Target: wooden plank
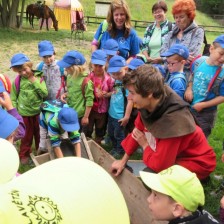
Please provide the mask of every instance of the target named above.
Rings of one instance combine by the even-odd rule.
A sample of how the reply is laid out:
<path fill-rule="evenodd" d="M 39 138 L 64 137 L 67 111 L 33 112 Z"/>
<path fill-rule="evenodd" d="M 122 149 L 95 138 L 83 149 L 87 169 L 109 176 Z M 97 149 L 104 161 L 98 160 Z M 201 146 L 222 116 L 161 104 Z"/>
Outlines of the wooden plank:
<path fill-rule="evenodd" d="M 94 161 L 94 160 L 93 156 L 89 147 L 89 145 L 87 141 L 86 137 L 84 133 L 81 133 L 81 138 L 83 143 L 88 156 L 88 159 L 92 161 Z"/>
<path fill-rule="evenodd" d="M 148 207 L 147 198 L 149 195 L 149 191 L 144 187 L 143 183 L 130 172 L 126 168 L 118 177 L 114 177 L 110 172 L 111 165 L 114 160 L 115 159 L 93 140 L 89 140 L 88 143 L 93 156 L 95 162 L 104 168 L 112 177 L 118 185 L 122 192 L 124 196 L 129 212 L 130 219 L 132 224 L 151 224 L 168 223 L 166 222 L 160 222 L 153 220 L 152 216 Z"/>
<path fill-rule="evenodd" d="M 43 154 L 38 156 L 36 156 L 32 153 L 31 152 L 30 156 L 36 167 L 37 166 L 38 166 L 48 161 L 50 161 L 50 154 L 48 153 Z"/>

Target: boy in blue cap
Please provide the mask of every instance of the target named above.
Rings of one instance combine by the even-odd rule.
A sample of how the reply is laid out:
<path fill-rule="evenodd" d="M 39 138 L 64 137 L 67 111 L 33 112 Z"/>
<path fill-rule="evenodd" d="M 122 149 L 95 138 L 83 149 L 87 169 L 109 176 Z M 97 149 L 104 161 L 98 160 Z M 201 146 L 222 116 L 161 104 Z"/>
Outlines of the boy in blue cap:
<path fill-rule="evenodd" d="M 39 41 L 38 46 L 39 55 L 42 59 L 42 63 L 41 61 L 37 66 L 36 69 L 42 71 L 43 73 L 44 80 L 45 80 L 48 91 L 48 95 L 46 99 L 47 100 L 54 100 L 58 98 L 60 98 L 60 96 L 65 90 L 65 82 L 64 69 L 57 65 L 57 60 L 55 60 L 55 52 L 53 44 L 49 41 L 48 40 L 44 40 L 40 42 Z"/>
<path fill-rule="evenodd" d="M 110 104 L 108 114 L 109 112 L 108 125 L 108 134 L 112 142 L 113 148 L 110 153 L 110 154 L 116 158 L 117 158 L 123 155 L 124 151 L 121 145 L 122 140 L 126 137 L 125 136 L 124 127 L 126 126 L 129 121 L 129 120 L 133 105 L 133 101 L 127 98 L 127 105 L 125 105 L 126 98 L 128 95 L 128 91 L 124 89 L 122 81 L 123 78 L 128 69 L 127 66 L 125 59 L 120 56 L 116 55 L 111 58 L 109 62 L 108 73 L 110 73 L 115 80 L 115 85 L 114 83 L 115 90 L 113 94 L 111 96 Z"/>
<path fill-rule="evenodd" d="M 71 141 L 73 145 L 74 149 L 74 154 L 79 157 L 81 157 L 80 135 L 78 130 L 80 129 L 77 112 L 72 108 L 66 107 L 66 106 L 62 108 L 57 107 L 53 109 L 56 111 L 45 109 L 44 110 L 44 106 L 40 115 L 40 126 L 44 129 L 46 130 L 47 134 L 50 138 L 51 144 L 53 148 L 55 154 L 57 158 L 61 158 L 64 157 L 63 151 L 60 147 L 61 143 L 61 138 L 64 139 L 62 138 L 68 137 Z M 46 144 L 46 142 L 42 142 L 42 144 Z M 45 104 L 49 103 L 46 100 Z M 42 148 L 46 148 L 46 145 L 45 147 Z"/>
<path fill-rule="evenodd" d="M 141 178 L 145 185 L 151 189 L 151 192 L 147 200 L 151 212 L 154 219 L 162 221 L 167 221 L 171 224 L 191 223 L 198 224 L 196 223 L 207 224 L 218 223 L 218 221 L 213 218 L 211 214 L 206 211 L 202 208 L 205 202 L 205 197 L 203 188 L 200 182 L 195 173 L 190 172 L 189 170 L 181 166 L 177 165 L 174 165 L 158 173 L 152 173 L 148 172 L 140 171 Z"/>
<path fill-rule="evenodd" d="M 164 52 L 161 56 L 166 58 L 169 73 L 166 78 L 165 83 L 169 86 L 183 99 L 187 84 L 186 76 L 184 72 L 184 66 L 188 57 L 189 57 L 189 51 L 184 45 L 180 44 L 173 44 L 168 51 Z"/>
<path fill-rule="evenodd" d="M 223 68 L 224 60 L 224 35 L 219 35 L 210 46 L 210 56 L 203 56 L 195 60 L 192 64 L 191 70 L 193 75 L 189 83 L 185 93 L 185 99 L 191 103 L 191 109 L 204 133 L 207 139 L 210 134 L 215 122 L 215 118 L 217 113 L 217 106 L 224 102 L 224 66 Z"/>
<path fill-rule="evenodd" d="M 20 151 L 19 152 L 20 160 L 22 164 L 28 164 L 29 160 L 29 156 L 31 152 L 31 148 L 34 137 L 35 143 L 36 151 L 39 146 L 40 135 L 39 134 L 39 120 L 40 106 L 46 96 L 47 97 L 48 93 L 46 85 L 42 77 L 43 73 L 32 69 L 33 64 L 27 56 L 21 53 L 18 53 L 13 56 L 11 60 L 11 67 L 13 71 L 18 73 L 18 75 L 13 83 L 11 93 L 11 97 L 13 105 L 18 111 L 18 112 L 23 118 L 26 128 L 26 133 L 23 139 L 21 139 Z"/>

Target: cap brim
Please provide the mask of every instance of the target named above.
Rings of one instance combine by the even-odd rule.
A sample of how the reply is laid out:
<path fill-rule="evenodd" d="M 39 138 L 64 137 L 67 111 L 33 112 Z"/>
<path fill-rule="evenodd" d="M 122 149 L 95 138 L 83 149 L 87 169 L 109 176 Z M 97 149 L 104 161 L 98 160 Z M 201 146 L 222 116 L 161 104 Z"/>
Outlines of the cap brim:
<path fill-rule="evenodd" d="M 60 61 L 58 61 L 57 64 L 58 65 L 63 68 L 66 68 L 72 66 L 72 65 L 67 63 L 62 60 Z"/>
<path fill-rule="evenodd" d="M 74 124 L 64 124 L 60 122 L 60 124 L 65 131 L 69 132 L 78 131 L 80 128 L 79 122 L 78 122 Z"/>
<path fill-rule="evenodd" d="M 129 68 L 133 70 L 137 68 L 136 67 L 132 65 L 128 65 L 128 69 Z"/>
<path fill-rule="evenodd" d="M 173 55 L 177 53 L 166 52 L 162 54 L 161 53 L 161 57 L 168 57 Z"/>
<path fill-rule="evenodd" d="M 41 52 L 40 51 L 39 56 L 44 57 L 45 56 L 49 56 L 54 54 L 54 51 L 43 51 L 45 52 Z"/>
<path fill-rule="evenodd" d="M 11 64 L 10 68 L 13 68 L 11 67 L 22 65 L 29 61 L 30 60 L 22 60 L 24 61 L 19 61 L 12 64 Z"/>
<path fill-rule="evenodd" d="M 0 118 L 2 119 L 1 124 L 0 134 L 0 138 L 4 138 L 5 139 L 12 134 L 12 132 L 16 130 L 17 129 L 19 125 L 19 121 L 14 117 L 7 112 L 6 111 L 3 113 L 6 113 L 4 117 L 5 118 Z M 2 108 L 1 110 L 3 110 Z M 5 128 L 2 128 L 3 127 Z"/>
<path fill-rule="evenodd" d="M 92 59 L 91 62 L 92 64 L 101 65 L 105 65 L 106 63 L 106 61 L 99 60 L 95 59 Z"/>
<path fill-rule="evenodd" d="M 151 189 L 164 194 L 167 195 L 169 195 L 165 188 L 161 185 L 160 179 L 158 174 L 154 173 L 147 172 L 141 171 L 140 172 L 140 176 L 143 182 Z"/>
<path fill-rule="evenodd" d="M 111 73 L 118 72 L 120 71 L 122 67 L 110 67 L 112 68 L 109 67 L 107 71 L 109 72 L 107 73 Z"/>
<path fill-rule="evenodd" d="M 114 55 L 112 56 L 117 55 L 117 51 L 108 50 L 104 49 L 105 53 L 108 55 Z"/>

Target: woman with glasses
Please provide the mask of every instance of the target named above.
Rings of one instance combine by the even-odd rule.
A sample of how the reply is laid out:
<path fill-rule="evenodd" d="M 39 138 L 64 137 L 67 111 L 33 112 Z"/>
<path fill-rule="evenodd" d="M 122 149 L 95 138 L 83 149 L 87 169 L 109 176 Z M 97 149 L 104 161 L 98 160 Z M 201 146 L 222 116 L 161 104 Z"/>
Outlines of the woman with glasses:
<path fill-rule="evenodd" d="M 153 5 L 152 9 L 152 13 L 154 17 L 155 21 L 152 25 L 150 25 L 146 28 L 143 40 L 142 49 L 142 53 L 145 57 L 147 62 L 156 64 L 162 62 L 162 60 L 160 57 L 160 49 L 165 37 L 166 37 L 169 31 L 172 30 L 172 23 L 167 20 L 166 18 L 167 6 L 165 2 L 163 1 L 159 1 Z"/>
<path fill-rule="evenodd" d="M 196 6 L 194 0 L 176 0 L 173 5 L 172 8 L 172 13 L 175 20 L 175 26 L 171 32 L 169 32 L 164 41 L 161 50 L 161 54 L 162 54 L 168 50 L 173 44 L 181 44 L 185 45 L 188 49 L 190 53 L 185 66 L 185 70 L 187 77 L 188 78 L 189 78 L 190 72 L 190 64 L 193 59 L 200 54 L 204 36 L 204 30 L 197 25 L 194 21 L 194 19 L 196 15 Z M 162 59 L 166 60 L 166 58 Z"/>

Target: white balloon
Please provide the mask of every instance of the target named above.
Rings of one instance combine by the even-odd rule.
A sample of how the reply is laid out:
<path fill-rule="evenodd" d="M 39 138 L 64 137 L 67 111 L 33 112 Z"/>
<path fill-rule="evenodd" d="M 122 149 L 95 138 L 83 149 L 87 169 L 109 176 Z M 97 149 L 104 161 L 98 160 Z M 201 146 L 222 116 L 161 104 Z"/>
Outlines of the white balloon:
<path fill-rule="evenodd" d="M 73 224 L 130 224 L 128 210 L 124 198 L 118 186 L 111 176 L 101 167 L 97 164 L 89 160 L 76 157 L 67 157 L 48 162 L 33 169 L 23 174 L 4 185 L 0 186 L 0 223 L 9 224 L 9 223 L 26 224 L 26 223 Z"/>
<path fill-rule="evenodd" d="M 0 184 L 6 183 L 7 182 L 11 180 L 16 174 L 19 167 L 19 157 L 16 148 L 8 141 L 4 139 L 0 138 Z"/>

